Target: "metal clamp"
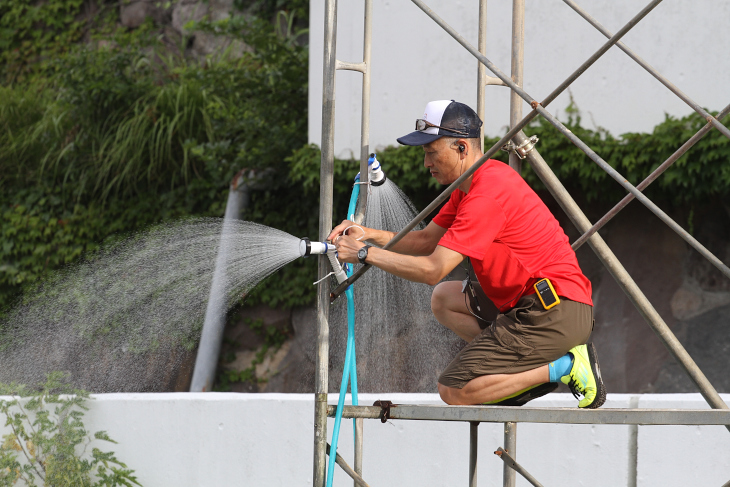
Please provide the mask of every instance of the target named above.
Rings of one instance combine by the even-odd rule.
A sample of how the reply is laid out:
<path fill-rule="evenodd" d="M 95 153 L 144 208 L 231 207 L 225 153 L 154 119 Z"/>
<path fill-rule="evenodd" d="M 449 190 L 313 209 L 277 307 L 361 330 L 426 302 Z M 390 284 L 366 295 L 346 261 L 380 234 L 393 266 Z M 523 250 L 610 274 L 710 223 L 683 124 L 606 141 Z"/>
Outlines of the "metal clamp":
<path fill-rule="evenodd" d="M 381 423 L 386 423 L 390 418 L 390 407 L 394 404 L 390 401 L 386 400 L 378 400 L 374 402 L 373 406 L 381 407 L 381 411 L 380 416 Z"/>
<path fill-rule="evenodd" d="M 516 146 L 512 143 L 505 144 L 501 149 L 507 152 L 512 152 L 516 154 L 520 159 L 525 159 L 528 153 L 533 150 L 535 145 L 539 140 L 537 136 L 533 135 L 526 140 L 518 146 Z"/>

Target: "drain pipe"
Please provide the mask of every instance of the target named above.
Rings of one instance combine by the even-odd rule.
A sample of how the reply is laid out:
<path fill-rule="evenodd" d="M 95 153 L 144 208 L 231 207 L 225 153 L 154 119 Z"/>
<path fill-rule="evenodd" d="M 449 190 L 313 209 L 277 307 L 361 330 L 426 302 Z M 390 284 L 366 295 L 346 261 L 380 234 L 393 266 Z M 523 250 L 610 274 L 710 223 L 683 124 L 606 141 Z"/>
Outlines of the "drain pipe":
<path fill-rule="evenodd" d="M 230 232 L 231 221 L 239 220 L 242 212 L 248 205 L 249 199 L 249 186 L 247 182 L 251 177 L 244 179 L 244 173 L 245 169 L 234 175 L 230 188 L 225 213 L 219 248 L 203 327 L 190 388 L 190 392 L 210 392 L 213 386 L 225 327 L 227 306 L 226 299 L 226 264 L 229 251 L 227 247 L 225 235 Z M 248 176 L 253 176 L 253 171 L 249 171 Z"/>

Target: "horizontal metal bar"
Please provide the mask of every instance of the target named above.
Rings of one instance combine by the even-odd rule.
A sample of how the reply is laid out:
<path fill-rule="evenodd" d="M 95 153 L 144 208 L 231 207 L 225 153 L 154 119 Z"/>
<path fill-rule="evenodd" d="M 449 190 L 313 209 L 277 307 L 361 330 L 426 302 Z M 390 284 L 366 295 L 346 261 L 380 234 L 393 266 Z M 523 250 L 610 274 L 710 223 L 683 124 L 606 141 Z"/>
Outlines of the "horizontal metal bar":
<path fill-rule="evenodd" d="M 493 85 L 500 86 L 507 86 L 500 78 L 488 76 L 486 78 L 485 86 Z"/>
<path fill-rule="evenodd" d="M 355 484 L 359 485 L 362 487 L 369 487 L 369 486 L 360 475 L 355 472 L 346 462 L 342 456 L 337 452 L 335 460 L 336 464 L 340 466 L 346 474 L 350 476 L 354 480 Z M 331 447 L 328 442 L 326 446 L 326 451 L 327 455 L 331 455 Z"/>
<path fill-rule="evenodd" d="M 712 124 L 708 122 L 705 126 L 689 139 L 663 163 L 658 167 L 645 179 L 637 187 L 638 190 L 643 191 L 647 187 L 702 138 L 712 129 Z M 581 246 L 597 231 L 598 231 L 635 198 L 632 194 L 628 194 L 580 237 L 572 245 L 573 250 L 577 250 Z M 717 119 L 722 121 L 730 112 L 730 105 L 728 105 L 718 114 Z"/>
<path fill-rule="evenodd" d="M 357 71 L 363 73 L 367 72 L 367 66 L 365 62 L 358 63 L 354 63 L 344 62 L 336 59 L 335 68 L 337 70 L 344 70 Z"/>
<path fill-rule="evenodd" d="M 693 237 L 625 178 L 586 144 L 566 127 L 555 117 L 542 107 L 538 105 L 536 108 L 538 112 L 562 133 L 567 137 L 593 161 L 607 173 L 653 213 L 703 256 L 727 277 L 730 278 L 730 268 Z"/>
<path fill-rule="evenodd" d="M 539 482 L 531 475 L 508 454 L 503 448 L 499 447 L 497 451 L 494 452 L 505 464 L 515 471 L 521 475 L 529 482 L 536 487 L 543 487 L 541 483 Z"/>
<path fill-rule="evenodd" d="M 730 425 L 730 410 L 722 409 L 695 410 L 663 409 L 616 409 L 540 408 L 485 406 L 463 406 L 392 404 L 389 411 L 389 419 L 444 421 L 505 423 L 506 422 L 583 424 L 650 425 Z M 343 418 L 354 418 L 377 419 L 381 417 L 382 408 L 378 406 L 347 406 L 343 408 Z M 332 405 L 327 407 L 329 416 L 334 416 L 336 406 Z"/>
<path fill-rule="evenodd" d="M 721 124 L 717 119 L 710 114 L 650 65 L 641 58 L 624 44 L 619 41 L 616 45 L 630 57 L 666 87 L 681 99 L 688 105 L 728 138 L 730 138 L 730 129 Z M 597 21 L 574 2 L 571 0 L 563 0 L 566 4 L 587 21 L 607 38 L 611 38 L 611 33 Z"/>

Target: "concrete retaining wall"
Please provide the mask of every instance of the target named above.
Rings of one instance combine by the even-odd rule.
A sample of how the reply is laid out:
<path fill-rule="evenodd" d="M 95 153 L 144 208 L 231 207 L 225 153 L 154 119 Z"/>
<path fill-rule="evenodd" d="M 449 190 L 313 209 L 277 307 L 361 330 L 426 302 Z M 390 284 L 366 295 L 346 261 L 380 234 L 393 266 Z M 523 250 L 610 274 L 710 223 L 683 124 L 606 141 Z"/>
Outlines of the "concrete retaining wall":
<path fill-rule="evenodd" d="M 99 444 L 103 450 L 114 450 L 119 458 L 135 470 L 142 485 L 149 487 L 252 486 L 308 486 L 312 484 L 313 438 L 313 396 L 300 394 L 165 393 L 157 394 L 96 394 L 85 419 L 89 431 L 106 430 L 119 445 Z M 724 427 L 642 426 L 633 435 L 631 426 L 518 424 L 517 460 L 545 486 L 571 485 L 602 486 L 721 486 L 730 479 L 730 434 Z M 467 485 L 469 427 L 467 423 L 395 421 L 382 424 L 377 420 L 365 420 L 364 478 L 374 487 L 387 485 L 408 486 L 450 486 Z M 501 486 L 502 463 L 492 452 L 503 443 L 501 424 L 482 424 L 479 429 L 479 486 Z M 707 408 L 699 394 L 649 395 L 610 394 L 605 408 Z M 360 404 L 371 404 L 377 399 L 388 399 L 397 403 L 442 404 L 435 394 L 362 394 Z M 575 407 L 577 401 L 569 394 L 554 394 L 531 403 L 539 407 Z M 352 464 L 352 429 L 351 421 L 343 422 L 339 452 Z M 335 478 L 336 486 L 353 485 L 338 468 Z M 331 394 L 330 403 L 336 403 L 337 397 Z M 724 394 L 724 400 L 730 403 L 730 394 Z M 527 486 L 523 478 L 516 485 Z"/>

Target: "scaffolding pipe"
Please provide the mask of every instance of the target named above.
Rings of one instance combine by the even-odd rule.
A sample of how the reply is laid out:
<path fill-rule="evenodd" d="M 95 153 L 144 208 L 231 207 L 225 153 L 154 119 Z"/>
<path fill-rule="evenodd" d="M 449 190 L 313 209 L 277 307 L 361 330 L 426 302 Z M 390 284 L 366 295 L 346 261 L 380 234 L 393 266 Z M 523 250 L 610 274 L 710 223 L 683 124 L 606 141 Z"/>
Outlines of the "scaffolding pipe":
<path fill-rule="evenodd" d="M 500 79 L 507 86 L 516 92 L 534 108 L 521 122 L 511 128 L 503 138 L 499 141 L 481 158 L 450 185 L 430 204 L 388 242 L 383 248 L 387 250 L 394 245 L 431 213 L 442 202 L 465 180 L 470 177 L 478 168 L 507 143 L 525 126 L 537 115 L 540 104 L 516 85 L 490 61 L 470 44 L 457 32 L 420 0 L 411 0 L 439 25 Z M 544 107 L 563 91 L 624 35 L 663 0 L 654 0 L 633 18 L 550 94 L 543 103 Z M 345 289 L 371 268 L 370 264 L 365 264 L 331 293 L 330 300 L 334 301 Z"/>
<path fill-rule="evenodd" d="M 589 243 L 598 257 L 650 326 L 697 387 L 710 406 L 715 409 L 728 409 L 728 407 L 661 317 L 642 292 L 599 234 L 595 234 L 589 239 Z M 527 153 L 527 158 L 535 172 L 580 232 L 584 232 L 591 227 L 590 222 L 536 149 Z M 526 139 L 525 134 L 519 134 L 515 140 L 520 143 Z M 725 427 L 730 431 L 730 426 Z"/>
<path fill-rule="evenodd" d="M 516 457 L 517 423 L 511 422 L 506 422 L 504 425 L 504 450 L 512 455 L 512 458 Z M 515 487 L 516 483 L 516 477 L 515 470 L 511 468 L 505 463 L 503 467 L 503 487 Z"/>
<path fill-rule="evenodd" d="M 655 69 L 620 41 L 617 46 L 667 88 L 681 99 L 694 110 L 728 138 L 730 138 L 730 129 L 721 124 L 720 121 L 705 110 Z M 563 0 L 564 2 L 606 37 L 611 37 L 611 33 L 597 21 L 574 2 L 571 0 Z"/>
<path fill-rule="evenodd" d="M 487 74 L 486 67 L 480 62 L 478 62 L 477 85 L 477 115 L 483 123 L 486 115 L 485 90 L 487 83 Z M 478 42 L 479 52 L 486 56 L 487 15 L 487 0 L 479 0 L 479 19 Z M 484 153 L 484 123 L 480 128 L 480 150 Z"/>
<path fill-rule="evenodd" d="M 370 487 L 359 474 L 348 465 L 342 456 L 336 452 L 335 463 L 341 467 L 345 473 L 353 479 L 355 486 L 366 487 Z M 331 448 L 330 444 L 326 444 L 326 451 L 327 455 L 331 455 Z M 361 421 L 363 419 L 358 419 Z"/>
<path fill-rule="evenodd" d="M 319 237 L 321 242 L 326 239 L 332 227 L 333 187 L 334 169 L 335 89 L 336 50 L 337 0 L 325 0 L 323 83 L 322 106 L 322 128 L 320 182 L 320 204 Z M 325 255 L 320 255 L 318 265 L 318 279 L 322 280 L 318 283 L 317 316 L 317 347 L 315 377 L 314 443 L 313 487 L 323 487 L 326 481 L 327 407 L 329 349 L 329 281 L 323 278 L 328 274 L 329 261 Z"/>
<path fill-rule="evenodd" d="M 470 422 L 470 434 L 469 475 L 469 487 L 477 487 L 477 471 L 478 449 L 478 432 L 479 422 Z"/>
<path fill-rule="evenodd" d="M 524 32 L 525 0 L 513 0 L 512 21 L 511 73 L 513 82 L 519 87 L 523 87 L 524 45 Z M 510 90 L 510 128 L 518 123 L 522 118 L 522 99 L 515 91 Z M 522 163 L 516 152 L 509 152 L 509 166 L 513 168 L 520 175 Z"/>
<path fill-rule="evenodd" d="M 505 469 L 509 469 L 515 472 L 519 473 L 531 484 L 536 487 L 544 487 L 509 455 L 505 450 L 500 447 L 497 451 L 493 452 L 501 459 L 502 459 L 505 465 Z"/>
<path fill-rule="evenodd" d="M 713 126 L 709 121 L 705 126 L 689 139 L 663 163 L 659 166 L 643 181 L 636 188 L 642 192 L 647 187 L 710 131 Z M 600 229 L 634 199 L 633 194 L 628 194 L 608 212 L 587 231 L 571 245 L 575 251 L 591 236 Z M 718 114 L 717 119 L 722 121 L 730 112 L 730 105 L 728 105 Z"/>
<path fill-rule="evenodd" d="M 369 180 L 368 162 L 369 154 L 370 103 L 371 87 L 371 55 L 372 33 L 372 0 L 365 0 L 364 11 L 364 30 L 363 63 L 365 67 L 363 74 L 362 97 L 361 124 L 360 178 L 360 181 L 367 189 Z M 359 204 L 357 212 L 355 216 L 355 223 L 362 224 L 364 220 L 365 214 L 367 207 L 367 199 L 369 191 L 363 190 L 359 192 Z M 355 466 L 357 472 L 357 460 Z"/>

